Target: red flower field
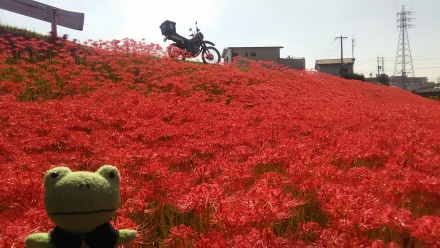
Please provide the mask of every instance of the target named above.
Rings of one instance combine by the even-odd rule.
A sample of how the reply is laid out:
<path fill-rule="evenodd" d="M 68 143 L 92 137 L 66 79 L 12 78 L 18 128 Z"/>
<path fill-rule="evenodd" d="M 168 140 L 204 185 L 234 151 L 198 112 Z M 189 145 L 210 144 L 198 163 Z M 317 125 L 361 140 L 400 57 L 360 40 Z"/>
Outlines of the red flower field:
<path fill-rule="evenodd" d="M 29 233 L 50 231 L 53 226 L 44 210 L 42 181 L 46 170 L 62 165 L 78 170 L 95 170 L 103 164 L 118 166 L 122 176 L 122 205 L 113 221 L 116 228 L 137 228 L 139 235 L 133 247 L 339 247 L 440 247 L 440 103 L 393 87 L 382 86 L 305 71 L 292 70 L 272 64 L 241 60 L 232 64 L 210 65 L 172 60 L 163 55 L 163 51 L 158 45 L 130 40 L 90 41 L 82 45 L 63 40 L 53 43 L 5 34 L 0 37 L 0 187 L 0 247 L 22 247 L 24 239 Z"/>

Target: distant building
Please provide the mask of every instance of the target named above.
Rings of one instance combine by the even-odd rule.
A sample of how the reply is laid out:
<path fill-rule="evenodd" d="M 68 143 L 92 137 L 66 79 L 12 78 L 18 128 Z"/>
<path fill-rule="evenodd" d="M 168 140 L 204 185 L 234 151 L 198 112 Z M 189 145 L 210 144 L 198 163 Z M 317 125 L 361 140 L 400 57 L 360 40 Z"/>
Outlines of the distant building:
<path fill-rule="evenodd" d="M 316 60 L 315 63 L 315 70 L 324 73 L 336 76 L 339 76 L 341 73 L 341 59 L 324 59 L 322 60 Z M 353 58 L 344 58 L 343 61 L 343 68 L 342 72 L 345 73 L 353 74 L 353 67 L 355 59 Z"/>
<path fill-rule="evenodd" d="M 427 77 L 410 77 L 394 76 L 390 76 L 390 85 L 398 87 L 408 91 L 415 92 L 419 91 L 423 89 L 430 88 L 434 85 L 429 83 Z"/>
<path fill-rule="evenodd" d="M 225 62 L 233 62 L 234 58 L 238 56 L 244 58 L 252 60 L 267 61 L 272 61 L 278 64 L 284 65 L 292 68 L 301 70 L 305 68 L 305 58 L 296 58 L 290 57 L 284 58 L 280 58 L 280 49 L 284 47 L 281 46 L 275 46 L 271 47 L 228 47 L 223 49 L 222 56 Z"/>

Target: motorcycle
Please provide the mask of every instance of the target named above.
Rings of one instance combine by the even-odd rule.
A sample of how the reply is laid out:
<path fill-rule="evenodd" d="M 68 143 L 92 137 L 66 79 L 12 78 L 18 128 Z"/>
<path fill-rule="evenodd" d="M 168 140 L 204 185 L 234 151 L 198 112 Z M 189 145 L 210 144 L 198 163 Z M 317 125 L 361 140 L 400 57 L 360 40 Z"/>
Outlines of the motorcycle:
<path fill-rule="evenodd" d="M 161 33 L 165 36 L 164 41 L 165 42 L 169 39 L 175 42 L 170 45 L 167 50 L 169 57 L 174 58 L 181 58 L 183 61 L 187 58 L 193 58 L 197 57 L 201 54 L 202 59 L 204 63 L 215 64 L 220 63 L 220 54 L 218 50 L 214 47 L 216 45 L 210 41 L 204 40 L 204 35 L 200 31 L 200 30 L 197 26 L 197 21 L 196 24 L 196 30 L 190 35 L 191 39 L 188 39 L 176 33 L 176 23 L 168 20 L 166 20 L 160 25 Z M 189 30 L 192 31 L 191 27 Z"/>

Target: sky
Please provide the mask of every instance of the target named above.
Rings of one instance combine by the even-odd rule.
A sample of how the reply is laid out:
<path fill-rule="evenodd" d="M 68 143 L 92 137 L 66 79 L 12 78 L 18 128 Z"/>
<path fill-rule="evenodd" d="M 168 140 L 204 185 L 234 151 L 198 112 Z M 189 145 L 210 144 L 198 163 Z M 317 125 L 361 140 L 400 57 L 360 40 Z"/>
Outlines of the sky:
<path fill-rule="evenodd" d="M 80 41 L 93 40 L 108 40 L 130 38 L 159 44 L 163 47 L 169 46 L 170 41 L 164 42 L 159 27 L 163 21 L 168 20 L 176 22 L 178 33 L 185 36 L 191 34 L 187 29 L 195 27 L 195 20 L 207 40 L 214 42 L 220 53 L 227 47 L 250 46 L 282 46 L 281 53 L 282 58 L 289 56 L 305 58 L 307 69 L 313 69 L 317 59 L 341 58 L 340 36 L 348 37 L 343 42 L 343 53 L 345 58 L 355 56 L 354 71 L 368 77 L 377 75 L 378 57 L 384 61 L 384 72 L 390 76 L 394 74 L 399 34 L 397 26 L 397 14 L 405 5 L 405 10 L 412 11 L 411 22 L 412 27 L 407 29 L 415 77 L 428 77 L 429 81 L 437 82 L 440 78 L 440 0 L 271 0 L 153 0 L 38 0 L 40 2 L 66 10 L 85 13 L 84 27 L 82 31 L 58 27 L 58 35 L 68 34 L 70 39 L 76 39 Z M 0 9 L 0 23 L 23 28 L 47 35 L 51 28 L 50 23 L 41 21 Z"/>

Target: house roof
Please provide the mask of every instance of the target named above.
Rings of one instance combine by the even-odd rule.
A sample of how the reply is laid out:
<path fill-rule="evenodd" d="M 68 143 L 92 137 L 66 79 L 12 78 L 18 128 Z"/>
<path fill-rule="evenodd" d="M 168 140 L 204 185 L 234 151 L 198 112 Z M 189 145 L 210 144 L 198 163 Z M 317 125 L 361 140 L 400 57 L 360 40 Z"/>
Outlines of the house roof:
<path fill-rule="evenodd" d="M 326 65 L 341 64 L 341 59 L 323 59 L 321 60 L 316 60 L 315 64 L 318 65 Z M 354 63 L 355 59 L 353 58 L 344 58 L 343 60 L 343 64 L 349 64 Z"/>

